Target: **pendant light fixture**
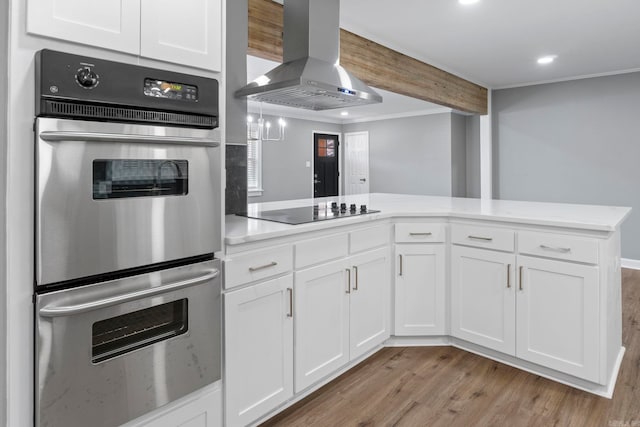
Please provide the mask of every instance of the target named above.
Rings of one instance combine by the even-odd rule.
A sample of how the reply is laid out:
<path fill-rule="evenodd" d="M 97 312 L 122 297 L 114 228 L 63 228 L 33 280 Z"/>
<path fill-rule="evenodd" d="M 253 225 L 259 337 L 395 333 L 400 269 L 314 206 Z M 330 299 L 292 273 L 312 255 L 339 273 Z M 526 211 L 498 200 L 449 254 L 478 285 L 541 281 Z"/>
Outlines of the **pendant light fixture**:
<path fill-rule="evenodd" d="M 270 121 L 266 121 L 263 117 L 262 112 L 262 103 L 260 103 L 260 110 L 258 119 L 255 122 L 252 115 L 247 116 L 247 137 L 249 141 L 261 140 L 262 141 L 284 141 L 285 135 L 285 130 L 286 122 L 281 116 L 277 122 L 278 133 L 277 136 L 271 136 L 272 127 L 273 127 Z"/>

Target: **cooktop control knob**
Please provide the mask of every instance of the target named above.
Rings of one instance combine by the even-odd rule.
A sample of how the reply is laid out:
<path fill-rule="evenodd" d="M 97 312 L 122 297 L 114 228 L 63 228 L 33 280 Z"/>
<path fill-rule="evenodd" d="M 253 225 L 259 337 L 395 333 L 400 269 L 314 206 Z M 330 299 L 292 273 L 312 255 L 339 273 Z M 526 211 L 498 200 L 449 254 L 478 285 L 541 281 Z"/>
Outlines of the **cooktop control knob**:
<path fill-rule="evenodd" d="M 344 212 L 345 210 L 346 212 L 347 207 L 346 203 L 341 203 L 340 208 L 340 210 Z"/>
<path fill-rule="evenodd" d="M 350 207 L 350 212 L 356 212 L 356 206 L 355 204 L 351 204 Z"/>
<path fill-rule="evenodd" d="M 338 205 L 337 202 L 332 202 L 331 204 L 331 208 L 332 210 L 336 210 L 338 209 Z"/>
<path fill-rule="evenodd" d="M 360 212 L 362 213 L 366 213 L 367 211 L 367 206 L 365 205 L 361 205 L 360 208 Z"/>
<path fill-rule="evenodd" d="M 90 89 L 95 87 L 98 83 L 98 75 L 89 68 L 87 67 L 78 70 L 76 75 L 76 79 L 79 84 L 84 88 Z"/>

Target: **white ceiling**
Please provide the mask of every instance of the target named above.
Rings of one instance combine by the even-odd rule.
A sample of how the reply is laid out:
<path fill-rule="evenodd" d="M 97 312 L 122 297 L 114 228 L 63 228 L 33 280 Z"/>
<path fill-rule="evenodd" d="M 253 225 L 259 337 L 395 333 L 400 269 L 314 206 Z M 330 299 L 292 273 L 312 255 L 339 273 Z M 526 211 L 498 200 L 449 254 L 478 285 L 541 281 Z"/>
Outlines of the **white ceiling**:
<path fill-rule="evenodd" d="M 340 23 L 341 27 L 391 48 L 484 86 L 493 89 L 635 71 L 640 71 L 640 0 L 481 0 L 476 4 L 465 6 L 454 0 L 340 0 Z M 340 110 L 313 112 L 283 107 L 265 106 L 265 111 L 291 116 L 339 122 L 359 121 L 406 115 L 413 113 L 443 111 L 440 106 L 380 90 L 384 100 L 383 104 L 355 108 L 350 110 L 347 118 L 340 116 Z M 249 56 L 248 67 L 248 81 L 252 80 L 278 64 Z M 544 55 L 557 55 L 557 59 L 549 65 L 536 64 L 537 58 Z M 249 111 L 257 111 L 258 106 L 250 102 Z"/>
<path fill-rule="evenodd" d="M 640 70 L 640 0 L 481 0 L 475 4 L 466 6 L 459 4 L 457 0 L 341 0 L 341 27 L 418 59 L 490 88 L 499 88 L 570 79 L 588 76 Z M 538 65 L 535 60 L 542 55 L 557 55 L 555 62 L 545 66 Z"/>

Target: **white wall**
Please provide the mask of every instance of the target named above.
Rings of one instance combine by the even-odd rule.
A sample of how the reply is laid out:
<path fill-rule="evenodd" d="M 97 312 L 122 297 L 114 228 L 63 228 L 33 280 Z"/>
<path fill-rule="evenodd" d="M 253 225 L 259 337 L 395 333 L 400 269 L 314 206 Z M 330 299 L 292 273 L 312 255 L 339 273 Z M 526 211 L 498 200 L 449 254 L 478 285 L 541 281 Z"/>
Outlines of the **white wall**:
<path fill-rule="evenodd" d="M 640 72 L 493 91 L 493 146 L 494 198 L 506 199 L 628 206 L 633 208 L 631 215 L 622 226 L 622 254 L 624 258 L 640 259 L 640 192 L 637 187 L 640 182 L 640 119 Z"/>
<path fill-rule="evenodd" d="M 370 192 L 448 196 L 452 195 L 452 172 L 451 113 L 437 114 L 343 125 L 343 132 L 369 131 L 370 143 Z"/>
<path fill-rule="evenodd" d="M 220 74 L 190 69 L 181 65 L 169 64 L 93 47 L 59 41 L 26 34 L 26 0 L 9 0 L 10 10 L 10 22 L 8 114 L 7 128 L 6 228 L 7 344 L 7 390 L 11 391 L 7 409 L 7 426 L 28 426 L 33 424 L 33 401 L 34 391 L 33 365 L 34 361 L 33 340 L 33 306 L 32 301 L 34 273 L 34 227 L 34 205 L 33 200 L 34 178 L 34 145 L 32 128 L 34 117 L 34 55 L 36 51 L 45 48 L 106 59 L 202 75 L 220 79 Z"/>
<path fill-rule="evenodd" d="M 7 167 L 6 163 L 7 129 L 7 101 L 8 81 L 7 77 L 8 69 L 8 33 L 9 29 L 8 8 L 8 2 L 2 1 L 0 5 L 0 425 L 7 425 L 6 420 L 6 331 L 6 270 L 5 266 L 6 258 L 6 239 L 5 232 L 6 228 L 5 215 L 5 183 Z"/>

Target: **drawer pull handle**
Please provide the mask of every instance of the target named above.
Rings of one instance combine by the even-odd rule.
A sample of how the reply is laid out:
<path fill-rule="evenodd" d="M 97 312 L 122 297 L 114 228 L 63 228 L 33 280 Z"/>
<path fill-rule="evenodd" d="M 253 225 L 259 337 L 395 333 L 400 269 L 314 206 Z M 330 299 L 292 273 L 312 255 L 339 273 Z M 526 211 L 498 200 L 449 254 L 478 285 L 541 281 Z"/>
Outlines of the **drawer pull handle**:
<path fill-rule="evenodd" d="M 355 275 L 355 287 L 352 289 L 357 291 L 358 289 L 358 268 L 357 266 L 353 266 L 354 271 Z"/>
<path fill-rule="evenodd" d="M 519 269 L 519 290 L 522 291 L 523 289 L 523 266 L 520 266 Z"/>
<path fill-rule="evenodd" d="M 409 235 L 412 236 L 431 236 L 432 234 L 432 232 L 410 232 Z"/>
<path fill-rule="evenodd" d="M 347 273 L 347 276 L 348 280 L 346 293 L 349 294 L 351 293 L 351 271 L 348 267 L 347 269 L 345 269 Z"/>
<path fill-rule="evenodd" d="M 510 274 L 511 264 L 508 264 L 507 267 L 507 288 L 511 288 L 510 278 Z"/>
<path fill-rule="evenodd" d="M 571 252 L 571 248 L 558 247 L 554 247 L 540 244 L 540 248 L 546 250 L 547 250 L 564 253 L 568 253 Z"/>
<path fill-rule="evenodd" d="M 293 289 L 291 288 L 287 288 L 287 290 L 289 294 L 289 312 L 287 313 L 287 317 L 293 318 Z"/>
<path fill-rule="evenodd" d="M 402 276 L 403 274 L 403 255 L 401 254 L 399 254 L 399 276 Z"/>
<path fill-rule="evenodd" d="M 489 242 L 493 241 L 493 238 L 477 236 L 469 235 L 468 237 L 469 239 L 485 241 Z"/>
<path fill-rule="evenodd" d="M 267 264 L 261 266 L 255 267 L 249 267 L 249 271 L 251 272 L 255 272 L 261 270 L 272 267 L 277 266 L 278 264 L 278 263 L 274 261 Z"/>

